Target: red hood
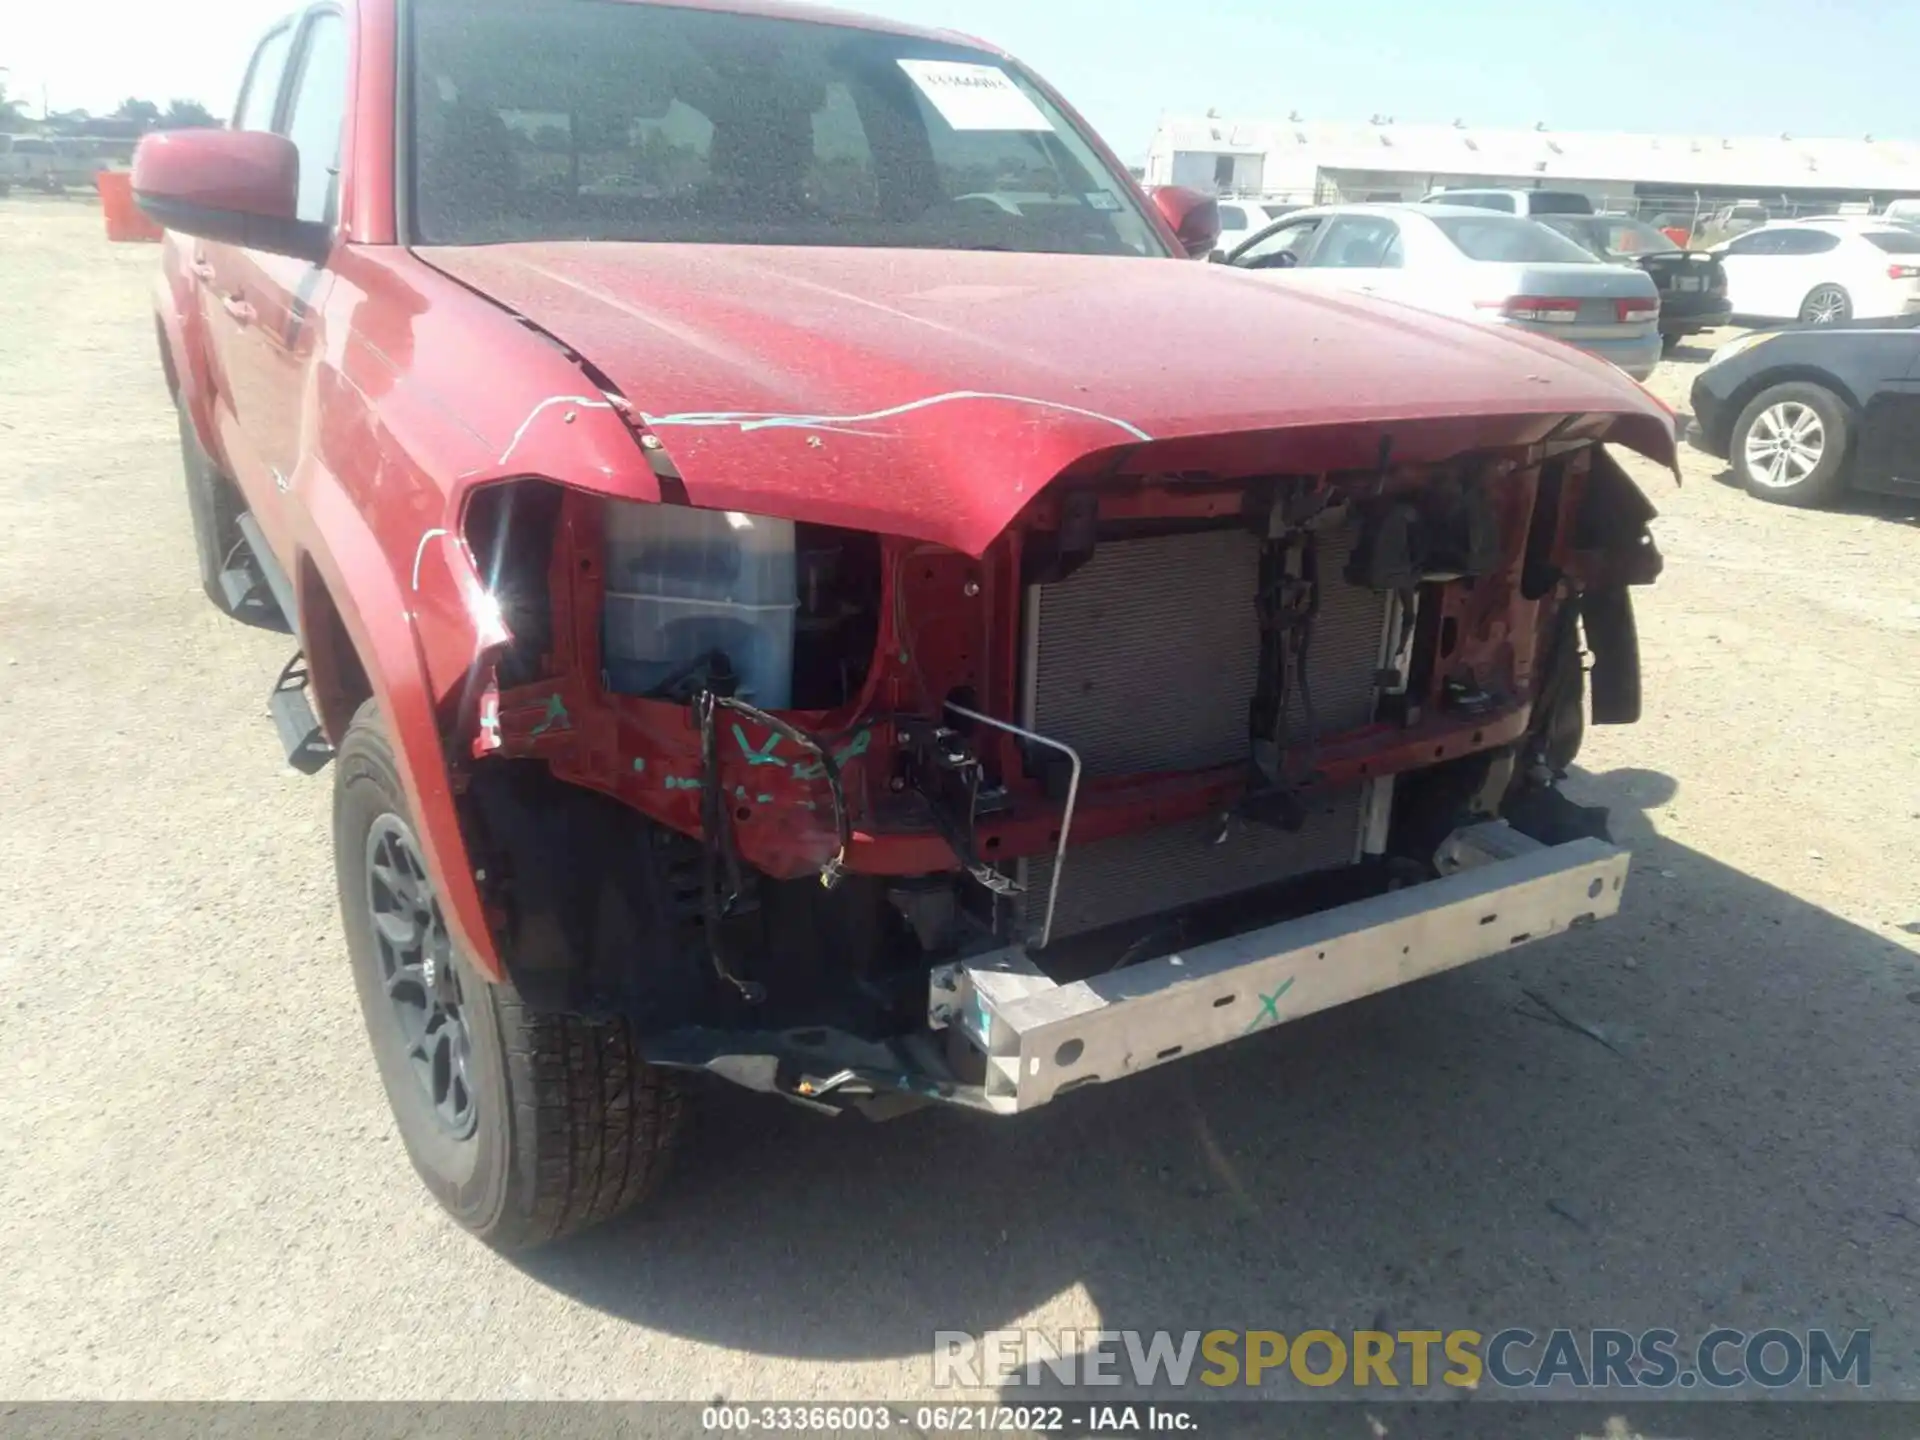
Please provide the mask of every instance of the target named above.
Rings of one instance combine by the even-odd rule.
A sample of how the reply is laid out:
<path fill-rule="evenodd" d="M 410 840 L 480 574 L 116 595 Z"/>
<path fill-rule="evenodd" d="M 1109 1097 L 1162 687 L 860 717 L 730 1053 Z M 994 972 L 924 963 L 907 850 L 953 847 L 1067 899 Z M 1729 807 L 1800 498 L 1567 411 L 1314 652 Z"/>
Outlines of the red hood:
<path fill-rule="evenodd" d="M 1154 471 L 1305 472 L 1373 466 L 1388 435 L 1396 462 L 1439 461 L 1473 448 L 1528 442 L 1567 425 L 1673 464 L 1673 418 L 1621 372 L 1569 348 L 1387 304 L 1309 293 L 1202 263 L 983 252 L 595 243 L 423 248 L 421 258 L 542 326 L 604 372 L 664 441 L 694 504 L 847 526 L 929 540 L 979 555 L 1046 483 L 1076 464 Z"/>

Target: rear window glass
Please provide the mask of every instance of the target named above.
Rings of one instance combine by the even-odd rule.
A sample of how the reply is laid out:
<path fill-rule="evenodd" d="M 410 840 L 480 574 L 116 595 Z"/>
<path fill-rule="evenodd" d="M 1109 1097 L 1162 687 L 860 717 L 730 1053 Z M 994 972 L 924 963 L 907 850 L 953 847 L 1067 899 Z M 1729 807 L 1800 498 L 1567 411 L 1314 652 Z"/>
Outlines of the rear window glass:
<path fill-rule="evenodd" d="M 1593 209 L 1591 201 L 1585 196 L 1577 193 L 1553 192 L 1536 192 L 1528 196 L 1528 210 L 1530 214 L 1543 215 L 1551 214 L 1560 215 L 1590 215 Z"/>
<path fill-rule="evenodd" d="M 1920 232 L 1878 231 L 1865 232 L 1865 238 L 1882 251 L 1892 254 L 1920 254 Z"/>
<path fill-rule="evenodd" d="M 1433 221 L 1449 241 L 1470 260 L 1503 263 L 1601 263 L 1587 249 L 1541 224 L 1521 218 L 1489 215 L 1485 217 L 1439 217 Z"/>
<path fill-rule="evenodd" d="M 1035 84 L 998 56 L 968 46 L 839 25 L 678 6 L 562 0 L 527 7 L 508 0 L 415 0 L 412 17 L 414 215 L 423 240 L 459 244 L 537 240 L 597 240 L 943 248 L 1166 257 L 1167 252 L 1129 184 Z"/>
<path fill-rule="evenodd" d="M 1493 211 L 1512 213 L 1516 208 L 1513 198 L 1509 195 L 1493 193 L 1477 193 L 1444 192 L 1428 197 L 1428 203 L 1465 206 Z"/>
<path fill-rule="evenodd" d="M 1604 259 L 1630 262 L 1640 255 L 1677 252 L 1680 248 L 1665 234 L 1642 221 L 1624 217 L 1552 216 L 1542 218 L 1540 223 L 1566 236 Z"/>

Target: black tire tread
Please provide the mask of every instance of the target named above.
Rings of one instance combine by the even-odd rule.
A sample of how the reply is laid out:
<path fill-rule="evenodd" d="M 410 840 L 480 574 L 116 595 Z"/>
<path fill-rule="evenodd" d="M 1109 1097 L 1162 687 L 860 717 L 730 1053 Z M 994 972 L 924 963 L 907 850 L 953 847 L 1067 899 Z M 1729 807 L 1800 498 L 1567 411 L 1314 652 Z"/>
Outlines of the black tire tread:
<path fill-rule="evenodd" d="M 522 1248 L 546 1243 L 600 1224 L 643 1200 L 659 1182 L 684 1121 L 685 1097 L 677 1080 L 641 1061 L 626 1022 L 531 1011 L 508 986 L 493 992 L 508 1065 L 508 1086 L 513 1105 L 514 1165 L 528 1171 L 509 1189 L 509 1203 L 489 1239 L 501 1248 Z"/>
<path fill-rule="evenodd" d="M 183 470 L 196 551 L 196 563 L 203 593 L 223 614 L 233 613 L 219 580 L 225 559 L 240 539 L 239 518 L 246 511 L 236 487 L 220 475 L 198 441 L 192 423 L 183 406 L 179 409 Z"/>
<path fill-rule="evenodd" d="M 628 1022 L 533 1009 L 510 984 L 484 986 L 498 1028 L 507 1100 L 503 1194 L 495 1213 L 460 1217 L 468 1227 L 493 1247 L 508 1252 L 536 1247 L 591 1228 L 638 1204 L 658 1186 L 688 1115 L 684 1083 L 678 1075 L 645 1063 Z M 355 759 L 365 753 L 375 771 L 398 776 L 393 753 L 375 699 L 364 701 L 342 739 L 336 772 L 343 779 L 359 772 Z M 386 781 L 400 804 L 398 781 Z"/>

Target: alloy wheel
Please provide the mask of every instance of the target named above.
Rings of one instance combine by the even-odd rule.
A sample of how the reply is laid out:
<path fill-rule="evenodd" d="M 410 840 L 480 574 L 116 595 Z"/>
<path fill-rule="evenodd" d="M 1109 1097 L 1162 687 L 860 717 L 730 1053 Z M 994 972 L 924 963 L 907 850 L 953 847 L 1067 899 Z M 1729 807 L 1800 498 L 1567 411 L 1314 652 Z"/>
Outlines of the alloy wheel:
<path fill-rule="evenodd" d="M 1836 286 L 1823 286 L 1811 294 L 1803 307 L 1802 320 L 1817 324 L 1830 324 L 1845 317 L 1848 305 L 1846 293 Z"/>
<path fill-rule="evenodd" d="M 474 1134 L 478 1113 L 470 1075 L 471 1046 L 450 936 L 412 831 L 398 815 L 380 815 L 368 833 L 365 852 L 366 900 L 378 951 L 382 983 L 411 1068 L 441 1129 L 452 1139 L 463 1140 Z"/>
<path fill-rule="evenodd" d="M 1801 401 L 1782 401 L 1761 412 L 1750 428 L 1743 452 L 1747 472 L 1756 484 L 1772 489 L 1786 489 L 1801 484 L 1818 466 L 1825 452 L 1826 430 L 1818 412 Z"/>

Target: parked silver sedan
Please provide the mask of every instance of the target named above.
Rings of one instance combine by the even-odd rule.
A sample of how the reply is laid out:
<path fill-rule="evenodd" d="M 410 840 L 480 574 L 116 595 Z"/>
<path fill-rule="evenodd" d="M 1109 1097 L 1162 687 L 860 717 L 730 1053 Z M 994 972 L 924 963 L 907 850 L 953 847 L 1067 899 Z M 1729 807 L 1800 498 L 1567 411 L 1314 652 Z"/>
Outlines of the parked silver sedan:
<path fill-rule="evenodd" d="M 1361 292 L 1448 314 L 1516 328 L 1559 340 L 1613 363 L 1638 380 L 1650 375 L 1661 357 L 1659 292 L 1642 269 L 1603 263 L 1585 249 L 1533 220 L 1468 207 L 1375 204 L 1321 207 L 1294 212 L 1235 248 L 1224 263 L 1282 284 Z"/>

